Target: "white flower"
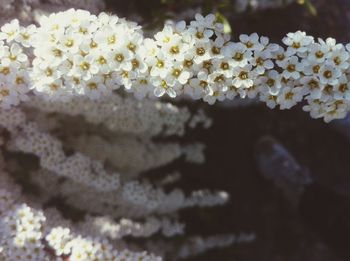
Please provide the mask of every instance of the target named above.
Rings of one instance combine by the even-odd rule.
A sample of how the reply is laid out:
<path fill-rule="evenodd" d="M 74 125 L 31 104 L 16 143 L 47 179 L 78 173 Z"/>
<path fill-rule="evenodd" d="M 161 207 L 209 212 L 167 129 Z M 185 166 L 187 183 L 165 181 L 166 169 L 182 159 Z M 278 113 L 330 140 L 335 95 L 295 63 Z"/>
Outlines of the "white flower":
<path fill-rule="evenodd" d="M 225 56 L 225 58 L 230 58 L 230 65 L 233 67 L 239 66 L 241 67 L 246 66 L 251 59 L 252 57 L 252 52 L 246 49 L 248 48 L 244 45 L 245 44 L 240 43 L 231 43 L 229 44 L 223 48 L 223 53 Z"/>
<path fill-rule="evenodd" d="M 108 62 L 108 66 L 109 66 L 111 70 L 119 71 L 120 70 L 125 70 L 130 71 L 132 68 L 131 60 L 133 55 L 131 51 L 125 46 L 119 46 L 121 47 L 113 50 L 113 51 L 106 53 L 106 58 Z"/>
<path fill-rule="evenodd" d="M 150 75 L 154 77 L 159 76 L 162 78 L 165 78 L 169 70 L 170 67 L 171 69 L 172 64 L 167 58 L 165 54 L 159 51 L 159 52 L 156 57 L 152 60 L 150 60 L 148 64 L 151 68 L 150 73 Z"/>
<path fill-rule="evenodd" d="M 32 46 L 33 36 L 37 31 L 37 29 L 35 25 L 30 25 L 27 27 L 20 27 L 19 33 L 15 39 L 16 42 L 18 42 L 25 47 L 27 47 L 27 48 Z"/>
<path fill-rule="evenodd" d="M 84 94 L 91 98 L 92 99 L 96 100 L 100 98 L 102 96 L 106 96 L 106 95 L 108 92 L 108 90 L 104 83 L 104 78 L 101 76 L 97 75 L 85 82 L 84 87 Z"/>
<path fill-rule="evenodd" d="M 304 88 L 302 87 L 296 87 L 292 88 L 287 86 L 282 89 L 277 98 L 277 101 L 280 106 L 280 109 L 289 109 L 295 105 L 303 99 L 304 92 Z"/>
<path fill-rule="evenodd" d="M 314 99 L 320 99 L 322 95 L 322 90 L 324 87 L 324 85 L 320 83 L 318 77 L 312 76 L 305 76 L 300 79 L 300 82 L 310 94 L 310 97 Z"/>
<path fill-rule="evenodd" d="M 174 98 L 176 97 L 176 93 L 174 89 L 167 83 L 167 81 L 161 78 L 157 77 L 153 77 L 152 79 L 151 77 L 151 82 L 154 87 L 154 94 L 156 97 L 160 97 L 164 95 L 165 93 L 168 94 L 169 97 Z"/>
<path fill-rule="evenodd" d="M 274 58 L 277 65 L 283 68 L 287 62 L 290 55 L 288 56 L 283 47 L 279 46 L 276 50 L 271 53 L 272 54 L 272 58 Z"/>
<path fill-rule="evenodd" d="M 182 85 L 186 84 L 188 81 L 191 75 L 189 71 L 183 70 L 183 66 L 182 63 L 174 63 L 172 67 L 168 69 L 170 70 L 169 71 L 166 77 L 166 78 L 168 82 L 171 86 L 174 86 L 176 82 L 177 82 Z"/>
<path fill-rule="evenodd" d="M 309 36 L 307 36 L 305 32 L 298 31 L 294 33 L 288 33 L 287 36 L 282 39 L 283 43 L 288 46 L 287 51 L 288 56 L 296 54 L 296 53 L 302 57 L 304 56 L 307 51 L 310 44 L 314 42 L 314 41 L 313 37 Z"/>
<path fill-rule="evenodd" d="M 253 86 L 254 73 L 252 71 L 252 67 L 251 65 L 247 65 L 243 67 L 238 67 L 234 68 L 233 75 L 236 77 L 232 80 L 232 84 L 235 86 L 239 88 L 248 88 L 252 86 Z"/>
<path fill-rule="evenodd" d="M 207 95 L 212 93 L 212 91 L 210 88 L 208 81 L 208 75 L 206 72 L 202 71 L 197 74 L 197 78 L 191 78 L 188 85 L 185 87 L 186 93 L 195 99 L 198 99 L 204 97 L 205 93 Z"/>
<path fill-rule="evenodd" d="M 313 99 L 312 97 L 308 96 L 306 98 L 308 104 L 304 106 L 303 105 L 303 110 L 307 112 L 310 112 L 310 116 L 313 118 L 320 118 L 324 110 L 324 103 L 317 99 Z"/>
<path fill-rule="evenodd" d="M 232 100 L 238 95 L 238 90 L 241 90 L 239 89 L 233 85 L 229 85 L 225 93 L 226 98 Z"/>
<path fill-rule="evenodd" d="M 222 91 L 226 91 L 227 90 L 227 86 L 231 84 L 232 80 L 233 79 L 227 79 L 224 74 L 221 73 L 217 71 L 214 72 L 208 75 L 208 82 L 212 90 Z"/>
<path fill-rule="evenodd" d="M 115 90 L 119 88 L 120 86 L 116 81 L 115 79 L 118 77 L 118 72 L 110 72 L 106 74 L 103 74 L 104 80 L 104 82 L 108 89 L 113 90 Z"/>
<path fill-rule="evenodd" d="M 338 84 L 338 79 L 341 75 L 341 71 L 338 68 L 331 65 L 325 65 L 321 66 L 318 76 L 320 80 L 321 83 L 326 85 L 327 84 L 334 85 Z"/>
<path fill-rule="evenodd" d="M 190 25 L 196 27 L 200 27 L 200 26 L 208 28 L 213 28 L 215 24 L 215 19 L 216 21 L 215 15 L 211 14 L 209 14 L 206 16 L 205 17 L 200 14 L 197 13 L 195 16 L 195 21 L 191 21 Z"/>
<path fill-rule="evenodd" d="M 277 98 L 278 94 L 271 94 L 267 92 L 262 92 L 264 93 L 260 93 L 259 98 L 260 101 L 265 102 L 267 106 L 271 109 L 274 109 L 276 107 L 277 103 Z"/>
<path fill-rule="evenodd" d="M 259 37 L 257 33 L 253 33 L 249 36 L 245 34 L 240 35 L 239 38 L 241 42 L 242 43 L 246 46 L 248 50 L 257 51 L 261 51 L 263 50 L 265 46 L 259 42 Z"/>
<path fill-rule="evenodd" d="M 64 35 L 60 36 L 58 45 L 57 46 L 59 49 L 65 52 L 69 52 L 73 54 L 75 54 L 79 52 L 81 50 L 79 49 L 81 42 L 82 44 L 82 37 L 78 35 L 72 30 L 68 30 Z"/>
<path fill-rule="evenodd" d="M 260 87 L 259 87 L 261 92 L 271 94 L 277 94 L 281 88 L 281 75 L 275 70 L 271 70 L 267 72 L 266 76 L 262 76 L 258 78 L 258 83 Z"/>
<path fill-rule="evenodd" d="M 136 98 L 140 100 L 148 96 L 149 95 L 154 95 L 153 91 L 154 87 L 150 82 L 150 79 L 148 75 L 146 74 L 144 75 L 139 75 L 139 77 L 133 82 L 132 89 Z"/>
<path fill-rule="evenodd" d="M 345 118 L 347 112 L 346 109 L 346 104 L 341 102 L 342 101 L 338 101 L 336 102 L 330 102 L 325 104 L 324 109 L 321 115 L 326 123 L 327 123 L 335 119 L 338 119 Z"/>
<path fill-rule="evenodd" d="M 128 49 L 134 53 L 136 53 L 140 51 L 140 50 L 141 49 L 141 51 L 144 51 L 143 48 L 140 48 L 143 44 L 143 38 L 141 34 L 137 33 L 132 33 L 134 34 L 127 34 L 125 42 Z"/>
<path fill-rule="evenodd" d="M 210 52 L 211 46 L 209 42 L 196 42 L 194 46 L 188 51 L 194 54 L 193 62 L 194 60 L 195 64 L 199 64 L 210 59 L 211 57 Z"/>
<path fill-rule="evenodd" d="M 328 58 L 327 61 L 331 65 L 340 69 L 344 70 L 348 68 L 349 66 L 349 61 L 348 61 L 350 56 L 348 52 L 345 49 L 343 45 L 337 45 L 337 46 L 333 48 L 331 52 L 328 53 L 327 58 Z"/>
<path fill-rule="evenodd" d="M 114 79 L 118 85 L 124 86 L 126 89 L 130 89 L 131 88 L 133 83 L 135 80 L 137 75 L 136 74 L 134 71 L 130 71 L 122 70 L 116 74 L 116 78 Z"/>
<path fill-rule="evenodd" d="M 17 92 L 14 88 L 10 88 L 5 85 L 4 83 L 0 83 L 0 106 L 5 109 L 9 109 L 10 107 L 14 105 L 18 105 L 20 100 Z"/>
<path fill-rule="evenodd" d="M 214 33 L 213 31 L 204 26 L 199 26 L 193 27 L 195 26 L 190 26 L 187 31 L 182 34 L 185 36 L 185 39 L 189 39 L 186 37 L 191 37 L 191 40 L 192 38 L 194 42 L 204 42 L 208 43 L 210 40 Z"/>
<path fill-rule="evenodd" d="M 42 93 L 47 94 L 43 97 L 50 100 L 61 100 L 65 101 L 69 100 L 70 96 L 72 93 L 72 91 L 62 84 L 62 80 L 58 79 L 52 80 L 54 81 L 44 83 L 38 82 L 33 86 L 35 91 L 39 93 L 40 94 Z"/>
<path fill-rule="evenodd" d="M 109 73 L 111 69 L 110 65 L 114 63 L 107 59 L 113 59 L 111 53 L 110 53 L 107 51 L 104 52 L 100 51 L 95 53 L 95 58 L 93 62 L 95 67 L 96 65 L 99 69 L 99 73 L 102 74 L 107 74 Z"/>
<path fill-rule="evenodd" d="M 19 44 L 15 43 L 13 43 L 10 47 L 10 49 L 5 49 L 5 53 L 3 58 L 1 60 L 1 64 L 4 66 L 8 66 L 11 64 L 17 68 L 21 66 L 21 63 L 25 63 L 27 60 L 27 55 L 24 54 L 22 49 Z"/>
<path fill-rule="evenodd" d="M 46 235 L 45 239 L 49 246 L 50 247 L 54 250 L 56 255 L 59 256 L 64 255 L 68 255 L 71 251 L 71 247 L 69 243 L 73 238 L 68 228 L 58 227 L 52 228 L 48 235 Z"/>
<path fill-rule="evenodd" d="M 0 36 L 0 40 L 5 40 L 8 42 L 10 42 L 17 38 L 20 31 L 19 21 L 16 18 L 9 23 L 4 24 L 1 28 Z"/>
<path fill-rule="evenodd" d="M 214 85 L 215 86 L 211 86 L 212 93 L 210 94 L 205 95 L 203 98 L 203 100 L 207 102 L 208 104 L 213 105 L 216 101 L 217 100 L 221 101 L 225 99 L 225 95 L 224 92 L 221 91 L 221 89 Z"/>
<path fill-rule="evenodd" d="M 174 34 L 173 27 L 170 25 L 165 25 L 162 31 L 159 32 L 154 35 L 154 37 L 156 40 L 156 44 L 160 46 L 161 46 L 168 44 L 175 36 L 179 37 L 179 35 L 178 34 Z"/>
<path fill-rule="evenodd" d="M 307 58 L 310 62 L 311 64 L 318 63 L 323 63 L 325 60 L 327 56 L 329 51 L 330 51 L 330 47 L 324 43 L 324 44 L 317 43 L 313 43 L 309 46 L 308 51 L 309 52 Z"/>
<path fill-rule="evenodd" d="M 225 43 L 229 41 L 229 35 L 218 35 L 214 41 L 212 40 L 210 40 L 211 47 L 210 52 L 211 57 L 214 59 L 216 58 L 217 59 L 224 58 L 224 54 L 222 53 L 222 49 Z"/>
<path fill-rule="evenodd" d="M 171 59 L 178 61 L 183 61 L 184 59 L 184 55 L 189 49 L 189 45 L 182 42 L 182 38 L 177 34 L 175 34 L 168 43 L 164 44 L 161 49 L 161 51 L 165 53 L 168 58 Z"/>
<path fill-rule="evenodd" d="M 258 86 L 254 85 L 245 90 L 244 94 L 241 95 L 242 98 L 248 97 L 248 98 L 252 99 L 256 98 L 259 93 L 259 89 Z M 239 89 L 238 91 L 240 92 L 240 91 L 244 89 Z"/>
<path fill-rule="evenodd" d="M 300 76 L 300 72 L 303 71 L 304 66 L 302 65 L 304 64 L 300 63 L 297 56 L 293 56 L 289 57 L 285 64 L 281 67 L 285 70 L 282 73 L 282 77 L 283 77 L 287 79 L 291 78 L 294 79 L 298 79 Z"/>
<path fill-rule="evenodd" d="M 334 86 L 334 98 L 337 100 L 341 100 L 345 99 L 349 101 L 350 101 L 350 86 L 349 79 L 344 75 L 342 75 L 339 79 L 338 85 Z"/>
<path fill-rule="evenodd" d="M 92 55 L 89 54 L 85 56 L 78 55 L 74 55 L 73 60 L 73 67 L 69 75 L 73 76 L 80 77 L 84 80 L 88 80 L 91 79 L 93 74 L 97 74 L 99 70 L 99 68 L 94 61 L 96 58 Z"/>
<path fill-rule="evenodd" d="M 330 101 L 334 100 L 334 92 L 335 86 L 333 85 L 328 84 L 326 85 L 322 88 L 322 91 L 321 96 L 319 100 L 323 102 L 332 102 Z"/>
<path fill-rule="evenodd" d="M 39 85 L 53 82 L 55 80 L 60 78 L 62 74 L 60 70 L 59 70 L 55 67 L 50 67 L 50 64 L 46 62 L 42 62 L 38 60 L 34 61 L 39 63 L 38 64 L 38 65 L 34 67 L 34 68 L 31 74 L 32 79 L 34 79 Z"/>
<path fill-rule="evenodd" d="M 121 46 L 125 45 L 125 38 L 122 36 L 126 34 L 125 29 L 126 31 L 125 26 L 121 25 L 117 24 L 119 25 L 113 26 L 107 25 L 102 28 L 99 30 L 94 34 L 93 40 L 101 49 L 110 48 L 117 48 L 117 46 Z"/>
<path fill-rule="evenodd" d="M 273 68 L 274 66 L 273 62 L 270 60 L 271 54 L 269 50 L 265 50 L 263 51 L 256 51 L 254 52 L 254 56 L 251 62 L 252 65 L 255 66 L 254 71 L 258 74 L 262 74 L 266 71 L 264 70 L 269 70 Z"/>
<path fill-rule="evenodd" d="M 230 64 L 230 60 L 226 58 L 224 59 L 214 59 L 213 61 L 213 65 L 215 72 L 218 72 L 222 74 L 227 78 L 231 78 L 233 75 L 233 69 L 231 65 Z"/>

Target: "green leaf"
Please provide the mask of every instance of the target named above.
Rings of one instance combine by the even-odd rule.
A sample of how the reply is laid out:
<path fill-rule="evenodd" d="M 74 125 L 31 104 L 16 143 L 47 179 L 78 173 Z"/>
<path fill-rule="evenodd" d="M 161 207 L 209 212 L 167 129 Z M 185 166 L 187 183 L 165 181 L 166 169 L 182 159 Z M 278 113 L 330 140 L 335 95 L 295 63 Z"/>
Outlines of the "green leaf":
<path fill-rule="evenodd" d="M 310 0 L 305 0 L 305 4 L 309 12 L 314 16 L 318 15 L 317 14 L 317 10 L 316 7 L 312 4 Z"/>
<path fill-rule="evenodd" d="M 233 33 L 232 32 L 232 28 L 228 20 L 222 13 L 218 12 L 216 12 L 216 18 L 218 22 L 223 24 L 224 28 L 223 27 L 224 33 L 229 34 Z"/>
<path fill-rule="evenodd" d="M 313 3 L 312 4 L 311 0 L 298 0 L 297 2 L 300 4 L 305 6 L 311 15 L 316 16 L 317 16 L 317 10 Z"/>

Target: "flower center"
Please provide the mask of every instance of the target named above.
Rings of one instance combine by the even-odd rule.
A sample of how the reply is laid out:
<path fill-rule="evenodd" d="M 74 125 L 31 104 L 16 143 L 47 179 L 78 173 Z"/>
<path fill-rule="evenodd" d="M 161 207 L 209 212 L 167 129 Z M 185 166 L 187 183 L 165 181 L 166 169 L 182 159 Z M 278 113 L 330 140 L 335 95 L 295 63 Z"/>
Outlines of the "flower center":
<path fill-rule="evenodd" d="M 65 43 L 65 46 L 68 47 L 72 47 L 74 45 L 74 41 L 72 39 L 68 39 Z"/>
<path fill-rule="evenodd" d="M 109 36 L 107 39 L 108 44 L 112 44 L 116 43 L 116 39 L 115 35 L 111 35 L 113 36 Z"/>
<path fill-rule="evenodd" d="M 285 99 L 288 100 L 292 100 L 294 96 L 294 93 L 292 92 L 287 92 L 285 95 Z"/>
<path fill-rule="evenodd" d="M 233 58 L 234 60 L 238 61 L 242 61 L 243 59 L 243 53 L 238 52 L 236 53 L 235 54 Z"/>
<path fill-rule="evenodd" d="M 164 61 L 160 60 L 159 59 L 156 65 L 158 68 L 163 68 L 164 66 Z"/>
<path fill-rule="evenodd" d="M 294 72 L 295 70 L 295 65 L 294 64 L 290 64 L 287 66 L 287 70 L 290 72 Z"/>
<path fill-rule="evenodd" d="M 203 32 L 198 32 L 197 31 L 196 36 L 198 39 L 202 39 L 204 36 Z"/>
<path fill-rule="evenodd" d="M 7 89 L 4 89 L 0 90 L 0 92 L 1 96 L 5 97 L 9 95 L 9 90 Z"/>
<path fill-rule="evenodd" d="M 208 83 L 207 82 L 202 80 L 202 82 L 201 80 L 199 85 L 203 88 L 203 89 L 207 87 Z"/>
<path fill-rule="evenodd" d="M 107 61 L 106 60 L 103 56 L 100 56 L 98 60 L 99 64 L 104 65 L 102 64 L 106 64 Z"/>
<path fill-rule="evenodd" d="M 170 52 L 173 54 L 178 54 L 180 51 L 178 46 L 173 46 L 170 48 Z"/>
<path fill-rule="evenodd" d="M 239 74 L 239 78 L 242 80 L 244 80 L 248 79 L 248 73 L 244 71 L 241 71 Z"/>
<path fill-rule="evenodd" d="M 188 68 L 189 68 L 193 65 L 193 61 L 189 60 L 185 60 L 184 62 L 184 66 Z"/>
<path fill-rule="evenodd" d="M 90 90 L 94 90 L 97 89 L 97 84 L 94 82 L 92 82 L 88 84 L 88 86 Z"/>
<path fill-rule="evenodd" d="M 315 67 L 314 65 L 312 69 L 314 73 L 318 73 L 320 69 L 320 66 L 319 65 L 315 65 Z"/>
<path fill-rule="evenodd" d="M 218 76 L 214 79 L 214 83 L 215 82 L 219 83 L 224 81 L 225 80 L 224 75 L 220 75 Z"/>
<path fill-rule="evenodd" d="M 332 71 L 328 70 L 326 70 L 323 74 L 324 77 L 328 79 L 332 78 Z"/>
<path fill-rule="evenodd" d="M 298 42 L 293 42 L 292 47 L 296 49 L 297 49 L 301 47 L 301 44 Z"/>
<path fill-rule="evenodd" d="M 89 70 L 90 66 L 91 65 L 87 62 L 83 62 L 80 66 L 82 70 L 86 71 Z"/>
<path fill-rule="evenodd" d="M 127 48 L 133 52 L 135 52 L 136 48 L 136 45 L 130 42 L 127 47 L 129 47 Z"/>
<path fill-rule="evenodd" d="M 216 54 L 220 54 L 220 48 L 219 48 L 215 46 L 213 47 L 212 48 L 212 53 L 218 55 Z"/>
<path fill-rule="evenodd" d="M 196 52 L 198 56 L 199 55 L 201 56 L 205 54 L 205 49 L 202 47 L 198 48 L 197 48 Z"/>
<path fill-rule="evenodd" d="M 132 63 L 133 70 L 134 69 L 135 69 L 139 67 L 139 61 L 137 59 L 133 59 L 131 63 Z"/>
<path fill-rule="evenodd" d="M 57 84 L 53 83 L 51 83 L 50 86 L 50 90 L 54 91 L 58 90 L 59 86 Z"/>
<path fill-rule="evenodd" d="M 227 70 L 229 69 L 229 64 L 225 62 L 222 62 L 220 67 L 222 68 L 220 69 Z"/>
<path fill-rule="evenodd" d="M 123 54 L 116 54 L 115 56 L 115 60 L 119 62 L 121 62 L 125 59 L 124 58 Z"/>
<path fill-rule="evenodd" d="M 313 79 L 309 81 L 308 84 L 309 88 L 311 89 L 315 89 L 319 87 L 319 86 L 318 82 L 314 79 Z"/>
<path fill-rule="evenodd" d="M 345 84 L 341 84 L 339 87 L 339 91 L 343 93 L 345 93 L 348 89 L 348 85 L 344 83 Z"/>
<path fill-rule="evenodd" d="M 10 73 L 10 68 L 8 67 L 2 67 L 4 68 L 0 69 L 0 73 L 1 73 L 5 75 L 6 75 Z"/>
<path fill-rule="evenodd" d="M 324 54 L 322 51 L 318 50 L 315 54 L 316 57 L 320 59 L 321 58 L 325 55 Z"/>
<path fill-rule="evenodd" d="M 255 45 L 251 42 L 249 41 L 245 44 L 247 48 L 251 48 Z"/>
<path fill-rule="evenodd" d="M 16 84 L 23 84 L 24 82 L 23 78 L 21 77 L 16 77 L 16 81 L 15 79 Z"/>
<path fill-rule="evenodd" d="M 333 59 L 333 60 L 336 65 L 340 65 L 341 64 L 341 60 L 339 56 L 338 56 Z"/>
<path fill-rule="evenodd" d="M 269 87 L 271 87 L 275 85 L 275 80 L 271 78 L 269 78 L 266 83 Z"/>
<path fill-rule="evenodd" d="M 181 73 L 182 72 L 178 69 L 174 69 L 172 73 L 173 76 L 178 77 Z"/>

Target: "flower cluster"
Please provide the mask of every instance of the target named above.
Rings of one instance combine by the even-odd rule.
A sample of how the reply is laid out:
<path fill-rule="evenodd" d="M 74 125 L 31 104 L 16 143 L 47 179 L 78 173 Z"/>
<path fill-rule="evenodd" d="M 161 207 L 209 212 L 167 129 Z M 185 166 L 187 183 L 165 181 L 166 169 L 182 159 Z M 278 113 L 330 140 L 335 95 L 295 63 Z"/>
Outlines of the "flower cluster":
<path fill-rule="evenodd" d="M 56 211 L 54 215 L 38 210 L 27 205 L 16 202 L 0 213 L 0 243 L 1 241 L 0 256 L 1 260 L 19 260 L 28 261 L 63 260 L 67 257 L 72 261 L 95 260 L 131 260 L 160 261 L 162 258 L 146 252 L 132 252 L 126 249 L 118 249 L 106 238 L 99 236 L 82 236 L 79 232 L 84 232 L 84 229 L 74 232 L 67 227 L 53 225 L 51 220 L 55 220 L 64 223 L 65 221 Z M 3 199 L 0 197 L 0 205 L 3 205 Z"/>
<path fill-rule="evenodd" d="M 282 40 L 286 47 L 269 43 L 268 37 L 260 37 L 255 33 L 248 35 L 241 35 L 238 42 L 231 42 L 228 35 L 223 34 L 223 24 L 217 23 L 214 15 L 202 16 L 198 14 L 188 26 L 184 21 L 173 24 L 166 24 L 163 30 L 155 34 L 153 39 L 144 37 L 140 26 L 120 18 L 102 13 L 96 16 L 86 11 L 71 9 L 65 12 L 55 13 L 43 18 L 37 30 L 35 27 L 21 28 L 16 20 L 3 26 L 1 36 L 9 46 L 3 45 L 2 60 L 2 74 L 6 75 L 9 68 L 27 68 L 29 75 L 24 71 L 15 77 L 10 73 L 6 80 L 3 89 L 2 107 L 17 104 L 29 87 L 48 100 L 68 101 L 77 96 L 86 96 L 93 100 L 109 95 L 121 86 L 139 98 L 161 96 L 165 94 L 172 98 L 185 93 L 194 99 L 202 99 L 211 104 L 218 100 L 233 99 L 235 96 L 253 98 L 257 97 L 271 108 L 289 109 L 298 103 L 305 100 L 307 104 L 304 108 L 315 118 L 323 118 L 327 122 L 333 119 L 344 117 L 349 109 L 349 88 L 348 84 L 349 52 L 344 45 L 336 43 L 334 39 L 329 38 L 325 41 L 321 39 L 316 40 L 302 32 L 290 33 Z M 34 57 L 30 68 L 21 46 L 32 46 Z M 12 87 L 16 82 L 20 82 L 19 87 Z M 26 86 L 28 76 L 31 84 Z"/>
<path fill-rule="evenodd" d="M 27 92 L 29 91 L 28 86 L 30 81 L 28 68 L 30 63 L 25 49 L 31 46 L 32 39 L 37 27 L 33 25 L 26 27 L 19 26 L 19 21 L 15 19 L 1 27 L 0 38 L 0 95 L 1 107 L 6 109 L 14 105 L 18 105 L 20 101 L 28 100 Z"/>
<path fill-rule="evenodd" d="M 162 260 L 162 258 L 148 252 L 139 250 L 139 246 L 124 242 L 123 238 L 127 236 L 140 237 L 148 237 L 158 232 L 168 237 L 183 233 L 184 225 L 165 217 L 161 218 L 149 216 L 142 223 L 123 218 L 117 222 L 107 216 L 87 216 L 77 223 L 63 218 L 59 211 L 52 208 L 41 210 L 41 203 L 32 199 L 28 199 L 26 194 L 21 194 L 17 185 L 13 181 L 11 175 L 1 169 L 5 166 L 1 160 L 0 169 L 0 260 L 15 260 L 32 261 L 51 260 L 64 260 L 68 258 L 73 261 L 88 260 Z M 161 241 L 157 242 L 148 241 L 146 248 L 170 257 L 182 257 L 196 254 L 214 247 L 222 247 L 241 242 L 250 241 L 254 238 L 249 236 L 243 239 L 241 235 L 237 238 L 231 234 L 215 236 L 204 239 L 197 237 L 185 241 L 180 248 L 169 244 L 166 249 L 159 248 L 165 243 Z M 23 200 L 31 202 L 24 205 Z M 127 250 L 130 246 L 134 251 Z"/>
<path fill-rule="evenodd" d="M 59 113 L 71 116 L 81 116 L 85 118 L 87 122 L 94 124 L 100 124 L 111 131 L 126 134 L 140 135 L 149 137 L 159 135 L 165 136 L 176 135 L 184 135 L 186 127 L 194 128 L 199 125 L 203 125 L 206 128 L 211 126 L 211 119 L 206 116 L 201 109 L 192 115 L 187 107 L 178 107 L 170 103 L 146 99 L 139 101 L 130 96 L 122 97 L 116 94 L 112 94 L 98 100 L 92 100 L 87 97 L 74 97 L 69 102 L 55 101 L 46 101 L 38 97 L 31 98 L 25 105 L 30 108 L 34 108 L 47 113 Z"/>

